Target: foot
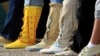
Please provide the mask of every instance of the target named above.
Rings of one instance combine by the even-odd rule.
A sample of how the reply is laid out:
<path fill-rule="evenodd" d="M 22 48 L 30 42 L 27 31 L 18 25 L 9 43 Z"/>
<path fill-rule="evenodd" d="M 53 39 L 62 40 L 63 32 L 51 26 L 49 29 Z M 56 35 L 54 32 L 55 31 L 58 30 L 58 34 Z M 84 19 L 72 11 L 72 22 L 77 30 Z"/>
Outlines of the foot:
<path fill-rule="evenodd" d="M 49 48 L 42 49 L 41 48 L 40 53 L 42 53 L 52 54 L 64 51 L 62 48 L 54 46 L 50 46 Z"/>
<path fill-rule="evenodd" d="M 25 49 L 31 51 L 40 51 L 40 50 L 49 46 L 48 44 L 44 42 L 41 42 L 35 45 L 26 47 Z"/>
<path fill-rule="evenodd" d="M 16 41 L 9 44 L 4 45 L 4 48 L 16 49 L 17 48 L 25 48 L 25 47 L 30 45 L 30 44 L 23 42 L 22 43 L 19 39 L 17 40 Z"/>
<path fill-rule="evenodd" d="M 11 41 L 6 39 L 2 36 L 0 36 L 0 46 L 3 47 L 5 43 L 6 44 L 13 42 Z"/>
<path fill-rule="evenodd" d="M 100 55 L 100 45 L 97 45 L 91 48 L 86 47 L 82 49 L 82 50 L 79 54 L 78 56 L 97 56 L 95 55 L 100 56 L 99 53 Z"/>
<path fill-rule="evenodd" d="M 51 54 L 64 51 L 63 48 L 59 47 L 59 44 L 56 42 L 55 42 L 48 48 L 42 49 L 41 48 L 40 53 L 51 53 L 49 54 L 53 53 Z"/>
<path fill-rule="evenodd" d="M 2 36 L 0 36 L 0 43 L 4 43 L 5 44 L 11 43 L 12 41 L 6 39 Z"/>

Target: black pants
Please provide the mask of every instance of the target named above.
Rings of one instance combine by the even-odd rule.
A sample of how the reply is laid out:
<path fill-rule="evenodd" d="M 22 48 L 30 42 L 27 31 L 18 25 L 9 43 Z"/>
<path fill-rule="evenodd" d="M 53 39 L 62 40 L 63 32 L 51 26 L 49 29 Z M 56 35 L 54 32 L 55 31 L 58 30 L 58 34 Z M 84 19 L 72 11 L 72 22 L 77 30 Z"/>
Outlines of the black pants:
<path fill-rule="evenodd" d="M 79 0 L 80 6 L 77 11 L 77 16 L 79 20 L 79 25 L 78 30 L 75 36 L 74 37 L 74 42 L 72 46 L 72 49 L 77 52 L 81 52 L 80 51 L 83 47 L 87 45 L 90 39 L 92 31 L 94 19 L 94 11 L 95 1 L 97 0 L 89 0 L 91 1 L 83 0 Z"/>
<path fill-rule="evenodd" d="M 9 8 L 5 22 L 4 29 L 2 31 L 1 35 L 5 37 L 7 39 L 14 41 L 17 39 L 18 39 L 19 33 L 20 33 L 23 22 L 22 23 L 23 12 L 24 4 L 24 0 L 8 0 L 10 1 L 9 6 Z M 44 0 L 45 5 L 44 5 L 41 17 L 39 23 L 37 30 L 37 38 L 42 38 L 45 32 L 46 28 L 46 23 L 49 11 L 49 1 Z M 1 2 L 7 1 L 5 0 L 1 1 L 1 0 L 0 1 Z"/>
<path fill-rule="evenodd" d="M 21 28 L 23 21 L 22 23 L 23 12 L 24 4 L 24 0 L 9 0 L 10 3 L 9 4 L 8 12 L 6 17 L 4 25 L 4 29 L 2 31 L 1 35 L 5 37 L 7 39 L 14 41 L 17 39 L 21 30 Z"/>
<path fill-rule="evenodd" d="M 9 0 L 0 0 L 0 3 L 8 1 Z"/>

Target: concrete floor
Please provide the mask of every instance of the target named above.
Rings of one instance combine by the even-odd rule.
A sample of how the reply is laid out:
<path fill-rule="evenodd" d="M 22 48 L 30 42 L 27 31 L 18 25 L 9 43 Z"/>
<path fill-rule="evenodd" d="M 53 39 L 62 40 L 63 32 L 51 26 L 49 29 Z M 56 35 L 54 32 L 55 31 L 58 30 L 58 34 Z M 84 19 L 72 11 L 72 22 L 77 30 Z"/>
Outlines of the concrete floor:
<path fill-rule="evenodd" d="M 24 49 L 6 49 L 2 47 L 0 47 L 0 56 L 53 56 L 53 54 L 41 54 L 38 52 L 31 52 Z"/>

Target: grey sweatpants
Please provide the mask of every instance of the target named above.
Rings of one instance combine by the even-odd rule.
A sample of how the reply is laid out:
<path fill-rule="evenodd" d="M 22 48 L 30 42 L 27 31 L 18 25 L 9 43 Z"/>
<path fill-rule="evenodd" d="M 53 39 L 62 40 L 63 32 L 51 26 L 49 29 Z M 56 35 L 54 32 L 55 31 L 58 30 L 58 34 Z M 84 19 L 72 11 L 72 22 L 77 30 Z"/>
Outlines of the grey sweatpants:
<path fill-rule="evenodd" d="M 96 19 L 100 19 L 100 0 L 97 0 L 95 6 L 95 17 Z"/>

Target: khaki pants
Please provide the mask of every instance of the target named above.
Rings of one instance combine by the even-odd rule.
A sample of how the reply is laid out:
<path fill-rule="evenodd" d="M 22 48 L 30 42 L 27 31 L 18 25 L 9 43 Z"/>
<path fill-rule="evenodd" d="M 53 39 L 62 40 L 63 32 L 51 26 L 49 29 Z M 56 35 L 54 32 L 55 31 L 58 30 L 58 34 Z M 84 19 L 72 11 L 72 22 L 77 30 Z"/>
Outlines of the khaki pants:
<path fill-rule="evenodd" d="M 76 29 L 77 31 L 78 25 L 78 21 L 76 17 L 76 11 L 78 7 L 78 3 L 77 0 L 65 0 L 63 1 L 63 5 L 60 15 L 59 26 L 59 30 L 60 30 L 58 38 L 55 43 L 57 43 L 59 47 L 63 48 L 66 47 L 70 46 L 71 42 L 72 38 L 73 40 L 73 34 L 74 36 Z"/>

